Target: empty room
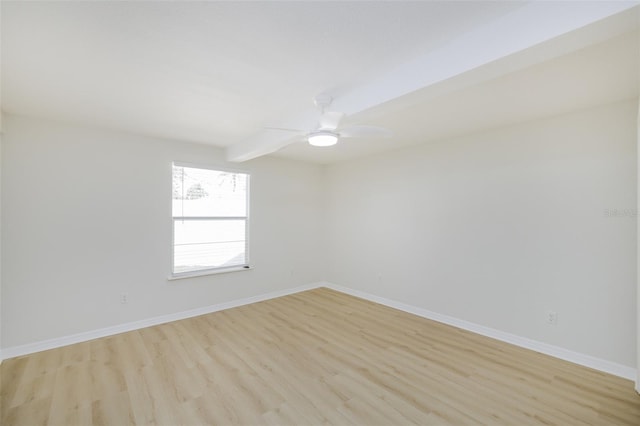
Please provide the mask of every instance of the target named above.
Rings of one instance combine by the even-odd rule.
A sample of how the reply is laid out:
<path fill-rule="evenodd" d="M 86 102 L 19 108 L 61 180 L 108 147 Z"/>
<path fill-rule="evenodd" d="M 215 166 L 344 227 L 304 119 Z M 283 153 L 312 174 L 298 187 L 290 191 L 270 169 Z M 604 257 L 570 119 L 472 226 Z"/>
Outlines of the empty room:
<path fill-rule="evenodd" d="M 0 425 L 538 425 L 640 425 L 640 347 L 638 262 L 638 150 L 640 122 L 640 1 L 10 1 L 0 1 Z"/>

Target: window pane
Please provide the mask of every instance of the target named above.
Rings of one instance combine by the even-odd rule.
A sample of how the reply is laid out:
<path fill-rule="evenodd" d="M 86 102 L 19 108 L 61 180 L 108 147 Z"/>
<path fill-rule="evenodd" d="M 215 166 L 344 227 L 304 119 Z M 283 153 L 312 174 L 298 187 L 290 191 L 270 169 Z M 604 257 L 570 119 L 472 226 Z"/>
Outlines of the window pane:
<path fill-rule="evenodd" d="M 245 220 L 174 220 L 174 273 L 178 273 L 206 269 L 244 265 L 246 264 L 245 247 Z"/>
<path fill-rule="evenodd" d="M 205 169 L 174 166 L 173 171 L 173 217 L 203 217 L 207 216 L 230 217 L 243 217 L 247 215 L 247 189 L 248 175 L 240 173 L 235 173 Z"/>

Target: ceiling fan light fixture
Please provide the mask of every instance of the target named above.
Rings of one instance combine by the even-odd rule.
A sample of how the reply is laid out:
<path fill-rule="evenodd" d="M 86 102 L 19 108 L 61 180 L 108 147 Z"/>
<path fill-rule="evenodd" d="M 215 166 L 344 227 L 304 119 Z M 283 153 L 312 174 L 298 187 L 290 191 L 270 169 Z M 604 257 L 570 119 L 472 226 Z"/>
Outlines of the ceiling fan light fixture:
<path fill-rule="evenodd" d="M 309 144 L 319 147 L 326 147 L 331 146 L 336 144 L 338 140 L 338 136 L 335 132 L 327 131 L 317 131 L 308 135 L 308 140 Z"/>

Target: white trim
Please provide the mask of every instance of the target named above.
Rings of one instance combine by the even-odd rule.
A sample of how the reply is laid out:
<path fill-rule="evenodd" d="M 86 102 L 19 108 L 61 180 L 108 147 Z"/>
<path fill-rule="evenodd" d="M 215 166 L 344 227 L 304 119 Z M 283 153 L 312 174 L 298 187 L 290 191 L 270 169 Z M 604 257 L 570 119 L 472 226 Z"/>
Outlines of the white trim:
<path fill-rule="evenodd" d="M 221 274 L 229 273 L 231 272 L 246 271 L 255 269 L 249 265 L 242 265 L 233 267 L 210 269 L 200 270 L 171 275 L 167 277 L 167 281 L 172 281 L 203 276 Z"/>
<path fill-rule="evenodd" d="M 240 299 L 185 311 L 128 323 L 29 344 L 7 348 L 0 350 L 0 361 L 6 359 L 103 337 L 188 318 L 284 296 L 321 287 L 325 287 L 422 317 L 446 324 L 521 347 L 631 380 L 636 380 L 636 369 L 609 361 L 576 352 L 552 345 L 508 333 L 417 307 L 381 297 L 368 293 L 327 282 L 318 282 Z M 640 391 L 637 384 L 635 389 Z"/>
<path fill-rule="evenodd" d="M 172 165 L 179 167 L 193 168 L 200 169 L 205 169 L 215 171 L 219 171 L 229 173 L 243 174 L 250 175 L 250 171 L 247 169 L 235 168 L 231 168 L 227 167 L 227 163 L 221 162 L 207 163 L 207 164 L 187 162 L 177 161 L 172 161 Z"/>
<path fill-rule="evenodd" d="M 567 361 L 631 380 L 636 380 L 636 369 L 634 368 L 548 344 L 491 328 L 431 311 L 425 309 L 377 296 L 361 291 L 325 282 L 322 286 L 341 292 L 403 311 L 485 336 Z"/>
<path fill-rule="evenodd" d="M 103 328 L 47 340 L 1 349 L 0 354 L 1 359 L 6 359 L 82 342 L 140 329 L 165 323 L 189 318 L 219 311 L 267 300 L 321 287 L 319 283 L 312 283 L 291 288 L 235 300 L 175 313 Z"/>

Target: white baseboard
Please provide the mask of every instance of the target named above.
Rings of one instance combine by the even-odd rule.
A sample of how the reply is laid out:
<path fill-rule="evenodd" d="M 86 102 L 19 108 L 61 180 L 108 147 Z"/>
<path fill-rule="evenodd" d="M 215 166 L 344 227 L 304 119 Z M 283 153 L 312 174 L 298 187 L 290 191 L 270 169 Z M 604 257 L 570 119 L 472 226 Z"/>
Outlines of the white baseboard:
<path fill-rule="evenodd" d="M 321 287 L 326 287 L 347 294 L 400 310 L 512 344 L 561 359 L 635 381 L 637 377 L 637 370 L 631 367 L 626 366 L 512 334 L 420 308 L 360 291 L 327 282 L 319 282 L 295 287 L 213 305 L 114 326 L 24 345 L 5 348 L 0 351 L 0 361 L 10 358 L 51 349 L 152 326 L 206 314 L 245 305 L 288 295 Z"/>
<path fill-rule="evenodd" d="M 322 286 L 341 292 L 426 318 L 508 343 L 584 366 L 634 381 L 637 379 L 637 369 L 580 353 L 556 346 L 508 333 L 498 330 L 417 307 L 331 283 L 325 282 Z"/>
<path fill-rule="evenodd" d="M 291 288 L 272 292 L 199 308 L 117 325 L 47 340 L 1 349 L 0 354 L 0 361 L 19 356 L 56 348 L 72 344 L 84 342 L 95 339 L 109 336 L 165 323 L 184 319 L 258 302 L 292 294 L 320 287 L 319 283 L 312 283 Z"/>

